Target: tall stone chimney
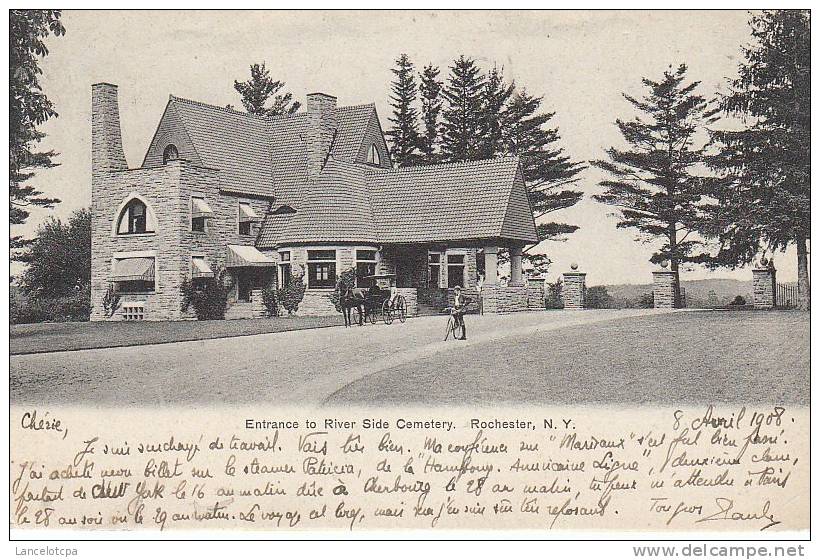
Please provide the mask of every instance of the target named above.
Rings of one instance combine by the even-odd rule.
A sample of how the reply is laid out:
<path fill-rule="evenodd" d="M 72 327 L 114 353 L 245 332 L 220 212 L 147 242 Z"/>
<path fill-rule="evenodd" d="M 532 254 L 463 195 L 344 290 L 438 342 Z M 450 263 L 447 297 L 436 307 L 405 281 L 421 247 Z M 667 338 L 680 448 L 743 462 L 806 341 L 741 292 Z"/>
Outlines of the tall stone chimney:
<path fill-rule="evenodd" d="M 336 109 L 337 101 L 336 97 L 322 93 L 309 93 L 307 97 L 307 112 L 309 121 L 305 140 L 308 158 L 308 178 L 314 182 L 319 176 L 329 154 L 338 126 L 338 118 Z"/>
<path fill-rule="evenodd" d="M 123 149 L 119 113 L 117 85 L 105 83 L 92 84 L 92 174 L 109 171 L 124 170 L 128 168 Z"/>

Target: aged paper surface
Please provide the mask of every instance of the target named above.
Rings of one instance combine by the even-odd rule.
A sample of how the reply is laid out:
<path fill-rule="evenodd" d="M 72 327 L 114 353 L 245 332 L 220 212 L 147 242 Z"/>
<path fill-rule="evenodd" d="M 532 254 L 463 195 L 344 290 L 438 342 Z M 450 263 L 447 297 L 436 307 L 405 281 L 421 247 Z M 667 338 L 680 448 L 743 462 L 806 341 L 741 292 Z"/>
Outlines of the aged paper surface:
<path fill-rule="evenodd" d="M 310 530 L 483 529 L 678 531 L 794 531 L 808 528 L 808 414 L 805 408 L 741 405 L 679 409 L 516 408 L 476 410 L 386 410 L 205 409 L 194 412 L 135 409 L 14 408 L 12 412 L 12 521 L 14 528 L 114 529 L 181 529 Z"/>
<path fill-rule="evenodd" d="M 9 509 L 13 537 L 44 531 L 92 537 L 108 530 L 122 539 L 158 530 L 168 540 L 186 530 L 208 538 L 253 531 L 346 537 L 374 531 L 396 538 L 464 530 L 483 536 L 521 530 L 531 539 L 582 535 L 603 539 L 639 533 L 760 538 L 808 534 L 810 520 L 809 315 L 796 311 L 795 252 L 756 255 L 754 269 L 681 267 L 680 278 L 644 244 L 596 199 L 612 176 L 593 164 L 624 141 L 616 123 L 637 116 L 623 94 L 640 97 L 646 82 L 685 64 L 698 92 L 711 99 L 737 70 L 740 45 L 751 40 L 746 12 L 629 12 L 387 11 L 381 12 L 65 11 L 66 36 L 49 38 L 41 84 L 61 114 L 43 125 L 43 148 L 60 152 L 59 167 L 37 169 L 35 181 L 63 201 L 52 213 L 67 220 L 74 209 L 91 207 L 91 271 L 69 287 L 72 295 L 89 292 L 88 317 L 74 323 L 42 318 L 11 325 Z M 442 83 L 461 54 L 538 99 L 546 140 L 531 148 L 571 162 L 570 176 L 524 178 L 518 154 L 491 152 L 492 163 L 443 158 L 440 144 L 418 170 L 398 162 L 389 137 L 393 67 L 408 52 L 418 78 L 426 66 L 440 70 Z M 303 107 L 292 116 L 248 115 L 234 87 L 261 61 Z M 193 321 L 198 315 L 183 306 L 182 287 L 220 274 L 228 278 L 223 316 L 237 321 Z M 571 193 L 554 193 L 556 213 L 534 217 L 524 181 Z M 540 239 L 535 222 L 573 231 L 539 247 L 550 266 L 538 269 L 523 256 Z M 304 295 L 296 311 L 264 302 L 302 274 Z M 447 326 L 458 286 L 472 301 L 460 339 Z M 348 306 L 345 324 L 337 309 L 364 281 L 381 290 Z M 31 238 L 52 210 L 36 209 L 18 233 Z M 24 307 L 49 308 L 29 294 Z M 427 129 L 441 145 L 440 122 Z M 503 238 L 487 224 L 507 224 Z"/>

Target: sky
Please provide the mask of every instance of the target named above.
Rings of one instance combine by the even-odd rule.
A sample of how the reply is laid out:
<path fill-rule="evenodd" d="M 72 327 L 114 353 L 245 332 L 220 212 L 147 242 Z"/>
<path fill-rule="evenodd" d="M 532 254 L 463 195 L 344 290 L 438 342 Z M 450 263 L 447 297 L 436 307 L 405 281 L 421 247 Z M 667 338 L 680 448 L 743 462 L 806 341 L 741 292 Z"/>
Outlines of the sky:
<path fill-rule="evenodd" d="M 93 82 L 118 84 L 124 147 L 129 167 L 139 167 L 170 94 L 217 105 L 242 107 L 232 81 L 247 79 L 250 64 L 265 61 L 273 77 L 287 82 L 286 88 L 303 102 L 307 92 L 320 91 L 337 96 L 340 106 L 375 102 L 384 130 L 390 126 L 389 90 L 394 60 L 405 52 L 419 69 L 432 61 L 445 75 L 452 60 L 462 54 L 475 58 L 483 67 L 503 66 L 504 75 L 532 94 L 544 95 L 543 109 L 557 113 L 552 122 L 559 127 L 565 152 L 578 162 L 603 158 L 609 146 L 624 147 L 614 120 L 635 115 L 622 94 L 642 95 L 641 78 L 659 79 L 665 69 L 686 62 L 691 80 L 702 81 L 699 93 L 709 96 L 725 88 L 726 78 L 736 75 L 741 46 L 750 40 L 746 11 L 684 11 L 396 12 L 66 11 L 62 16 L 67 35 L 47 40 L 50 53 L 42 62 L 42 85 L 60 115 L 41 127 L 47 135 L 42 147 L 57 150 L 59 167 L 38 172 L 33 184 L 63 201 L 53 210 L 36 209 L 27 223 L 12 232 L 32 235 L 37 225 L 51 215 L 66 219 L 73 210 L 90 204 L 90 92 Z M 550 215 L 550 219 L 581 226 L 567 241 L 541 245 L 553 261 L 548 277 L 554 279 L 576 262 L 590 285 L 651 282 L 653 244 L 638 242 L 634 230 L 616 229 L 615 209 L 592 201 L 603 175 L 592 167 L 583 172 L 577 186 L 586 197 L 576 206 Z M 682 270 L 682 280 L 710 278 L 751 279 L 751 271 L 690 267 Z M 780 282 L 797 280 L 794 249 L 775 257 Z"/>

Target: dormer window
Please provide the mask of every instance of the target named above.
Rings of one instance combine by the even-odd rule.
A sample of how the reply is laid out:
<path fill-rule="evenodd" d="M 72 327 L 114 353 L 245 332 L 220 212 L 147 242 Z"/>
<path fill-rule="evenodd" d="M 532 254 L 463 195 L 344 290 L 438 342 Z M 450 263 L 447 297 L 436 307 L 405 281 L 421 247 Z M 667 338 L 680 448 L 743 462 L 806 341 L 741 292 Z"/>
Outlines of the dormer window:
<path fill-rule="evenodd" d="M 167 164 L 170 160 L 171 161 L 179 159 L 179 155 L 177 147 L 173 144 L 169 144 L 164 150 L 163 155 L 163 164 Z"/>
<path fill-rule="evenodd" d="M 375 144 L 371 144 L 371 145 L 368 151 L 367 158 L 367 163 L 372 165 L 376 165 L 376 166 L 380 165 L 380 157 L 379 152 Z"/>
<path fill-rule="evenodd" d="M 120 214 L 117 227 L 117 233 L 121 235 L 153 233 L 153 224 L 149 224 L 148 215 L 148 209 L 145 203 L 135 197 L 127 203 Z"/>

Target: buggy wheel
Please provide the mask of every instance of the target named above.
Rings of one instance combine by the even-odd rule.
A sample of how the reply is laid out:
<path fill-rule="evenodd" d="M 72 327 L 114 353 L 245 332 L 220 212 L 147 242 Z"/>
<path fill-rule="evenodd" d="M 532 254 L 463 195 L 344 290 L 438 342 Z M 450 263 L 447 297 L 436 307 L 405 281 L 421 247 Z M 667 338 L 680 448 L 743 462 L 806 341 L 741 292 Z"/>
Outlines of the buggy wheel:
<path fill-rule="evenodd" d="M 399 294 L 397 304 L 398 319 L 403 324 L 406 320 L 406 305 L 405 298 Z"/>
<path fill-rule="evenodd" d="M 390 307 L 389 300 L 384 300 L 382 307 L 382 315 L 384 322 L 388 325 L 392 324 L 394 318 L 393 313 Z"/>

